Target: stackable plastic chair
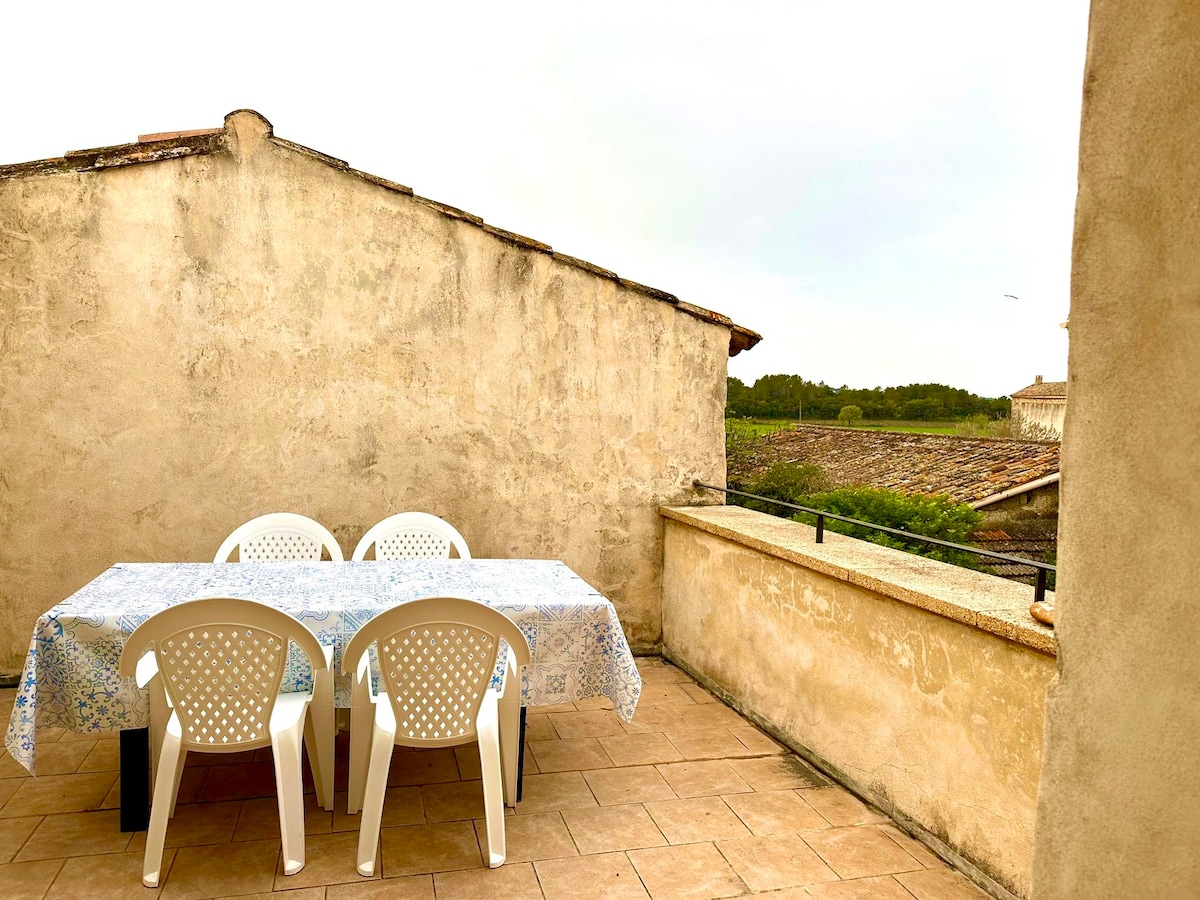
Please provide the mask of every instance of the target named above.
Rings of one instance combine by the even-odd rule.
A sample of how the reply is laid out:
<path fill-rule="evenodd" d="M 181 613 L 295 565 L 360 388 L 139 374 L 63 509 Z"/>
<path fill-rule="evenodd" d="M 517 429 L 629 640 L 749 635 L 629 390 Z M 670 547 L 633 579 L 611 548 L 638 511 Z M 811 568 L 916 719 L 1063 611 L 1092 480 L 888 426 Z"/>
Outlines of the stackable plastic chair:
<path fill-rule="evenodd" d="M 470 559 L 471 555 L 465 539 L 451 524 L 436 516 L 422 512 L 404 512 L 387 517 L 369 529 L 357 545 L 352 555 L 352 561 L 364 560 L 371 547 L 375 547 L 375 560 L 435 558 L 449 558 L 452 546 L 461 559 Z"/>
<path fill-rule="evenodd" d="M 216 563 L 227 562 L 235 549 L 238 549 L 240 562 L 252 562 L 320 561 L 323 549 L 327 550 L 333 562 L 342 562 L 344 557 L 338 542 L 329 530 L 313 519 L 295 513 L 272 513 L 254 518 L 235 529 L 221 545 L 214 559 Z"/>
<path fill-rule="evenodd" d="M 515 797 L 516 755 L 501 748 L 516 748 L 522 669 L 530 663 L 529 644 L 517 625 L 504 614 L 472 599 L 453 597 L 434 597 L 402 603 L 368 621 L 352 638 L 343 655 L 342 672 L 355 672 L 355 717 L 373 716 L 369 749 L 352 728 L 350 753 L 352 767 L 366 755 L 368 762 L 357 859 L 358 873 L 369 876 L 374 873 L 381 818 L 393 746 L 420 748 L 443 747 L 478 741 L 480 755 L 490 868 L 501 866 L 506 858 L 503 799 Z M 503 638 L 509 648 L 503 691 L 489 689 Z M 367 649 L 374 644 L 379 665 L 381 693 L 372 699 Z M 351 791 L 348 812 L 356 812 L 360 804 Z"/>
<path fill-rule="evenodd" d="M 332 647 L 323 647 L 309 629 L 289 615 L 255 601 L 231 598 L 189 600 L 153 615 L 132 632 L 121 655 L 120 672 L 123 677 L 136 676 L 139 687 L 151 686 L 151 731 L 155 756 L 153 797 L 144 857 L 143 883 L 150 888 L 158 886 L 167 822 L 172 815 L 187 752 L 231 753 L 270 745 L 273 752 L 285 874 L 294 874 L 304 867 L 304 822 L 301 744 L 307 745 L 318 802 L 326 810 L 333 810 L 334 726 L 333 722 Z M 309 658 L 313 673 L 311 692 L 279 693 L 291 641 Z"/>

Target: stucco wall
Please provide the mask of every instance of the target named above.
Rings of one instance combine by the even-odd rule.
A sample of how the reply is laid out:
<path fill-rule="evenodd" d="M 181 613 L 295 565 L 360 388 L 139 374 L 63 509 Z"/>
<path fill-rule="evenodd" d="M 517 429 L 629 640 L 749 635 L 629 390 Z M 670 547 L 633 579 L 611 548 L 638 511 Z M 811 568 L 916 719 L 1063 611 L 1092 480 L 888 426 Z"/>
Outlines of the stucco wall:
<path fill-rule="evenodd" d="M 287 510 L 311 515 L 333 529 L 347 555 L 370 524 L 393 512 L 418 508 L 446 517 L 465 535 L 475 556 L 559 557 L 615 601 L 632 644 L 658 641 L 661 540 L 657 504 L 688 499 L 693 477 L 720 478 L 724 470 L 723 412 L 729 329 L 683 313 L 672 304 L 513 241 L 269 138 L 268 124 L 252 112 L 232 115 L 220 152 L 89 171 L 30 175 L 0 181 L 0 667 L 22 659 L 35 617 L 117 560 L 207 560 L 237 524 L 264 511 Z"/>
<path fill-rule="evenodd" d="M 1066 405 L 1066 400 L 1015 399 L 1012 401 L 1011 416 L 1013 421 L 1019 420 L 1022 426 L 1026 428 L 1032 427 L 1050 430 L 1060 437 L 1062 436 Z"/>
<path fill-rule="evenodd" d="M 1055 669 L 1052 636 L 1026 614 L 1033 595 L 1028 587 L 830 533 L 819 546 L 810 527 L 734 507 L 667 510 L 662 614 L 664 651 L 717 687 L 738 706 L 951 857 L 958 857 L 983 882 L 1024 897 L 1030 893 L 1035 815 L 1043 736 L 1044 698 Z"/>
<path fill-rule="evenodd" d="M 1063 450 L 1059 599 L 1060 678 L 1048 707 L 1047 741 L 1039 811 L 1035 893 L 1037 898 L 1196 897 L 1200 891 L 1200 617 L 1196 565 L 1200 555 L 1200 233 L 1200 87 L 1200 5 L 1167 0 L 1128 3 L 1093 0 L 1084 91 L 1070 317 L 1069 399 Z"/>

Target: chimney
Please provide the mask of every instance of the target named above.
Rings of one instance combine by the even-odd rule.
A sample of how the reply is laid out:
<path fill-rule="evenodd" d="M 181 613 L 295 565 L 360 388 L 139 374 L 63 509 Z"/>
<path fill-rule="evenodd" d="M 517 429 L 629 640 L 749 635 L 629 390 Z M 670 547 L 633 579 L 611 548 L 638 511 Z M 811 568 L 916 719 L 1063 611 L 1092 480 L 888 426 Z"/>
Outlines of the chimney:
<path fill-rule="evenodd" d="M 1042 384 L 1043 382 L 1043 377 L 1042 375 L 1038 375 L 1036 376 L 1035 377 L 1035 384 Z"/>

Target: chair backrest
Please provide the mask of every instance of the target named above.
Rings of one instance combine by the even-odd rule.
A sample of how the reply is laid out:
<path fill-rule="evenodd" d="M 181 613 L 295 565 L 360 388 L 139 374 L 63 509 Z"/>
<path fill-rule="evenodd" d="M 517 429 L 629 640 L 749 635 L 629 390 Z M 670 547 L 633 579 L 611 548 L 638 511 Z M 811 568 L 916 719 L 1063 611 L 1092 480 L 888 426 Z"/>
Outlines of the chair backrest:
<path fill-rule="evenodd" d="M 271 513 L 254 518 L 235 529 L 223 542 L 214 559 L 218 563 L 227 562 L 236 547 L 241 562 L 265 562 L 320 561 L 323 547 L 334 562 L 342 562 L 344 557 L 336 538 L 321 523 L 302 515 L 291 513 Z"/>
<path fill-rule="evenodd" d="M 135 629 L 126 641 L 119 666 L 122 677 L 145 676 L 147 667 L 138 664 L 151 646 L 165 693 L 178 718 L 185 747 L 211 752 L 239 750 L 270 743 L 269 725 L 287 659 L 290 642 L 295 642 L 308 658 L 314 672 L 327 668 L 319 640 L 307 627 L 286 613 L 252 600 L 233 598 L 206 598 L 182 602 L 152 616 Z"/>
<path fill-rule="evenodd" d="M 475 600 L 459 597 L 434 597 L 406 602 L 383 612 L 365 624 L 350 641 L 342 658 L 343 672 L 354 672 L 371 644 L 375 644 L 381 677 L 396 719 L 398 741 L 410 746 L 441 746 L 464 743 L 474 738 L 476 717 L 495 670 L 501 637 L 507 644 L 518 676 L 530 662 L 529 644 L 517 625 L 501 612 Z"/>
<path fill-rule="evenodd" d="M 432 514 L 421 512 L 404 512 L 387 517 L 368 530 L 356 547 L 352 555 L 354 561 L 363 560 L 373 544 L 375 548 L 375 560 L 401 559 L 448 558 L 452 547 L 456 550 L 460 559 L 470 559 L 471 555 L 465 539 L 451 524 Z"/>

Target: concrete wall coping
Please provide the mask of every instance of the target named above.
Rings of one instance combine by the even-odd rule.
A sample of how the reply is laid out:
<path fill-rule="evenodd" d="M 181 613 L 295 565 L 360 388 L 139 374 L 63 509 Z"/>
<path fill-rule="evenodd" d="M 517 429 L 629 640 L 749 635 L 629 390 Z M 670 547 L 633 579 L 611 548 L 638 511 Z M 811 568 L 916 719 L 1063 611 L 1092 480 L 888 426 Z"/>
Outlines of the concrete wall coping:
<path fill-rule="evenodd" d="M 936 614 L 1056 657 L 1057 645 L 1053 630 L 1033 620 L 1028 611 L 1034 597 L 1030 586 L 827 531 L 822 544 L 816 544 L 814 527 L 736 506 L 695 506 L 687 507 L 660 507 L 660 513 L 666 518 Z"/>

